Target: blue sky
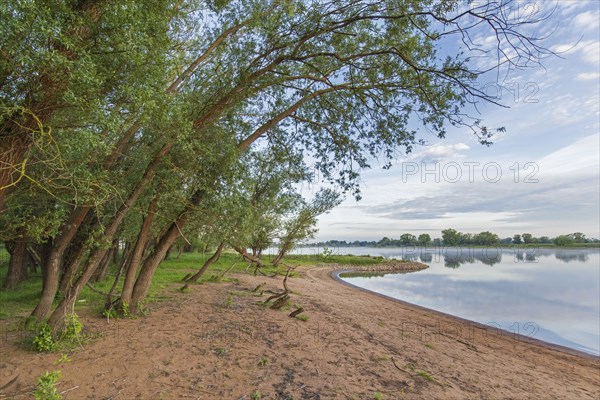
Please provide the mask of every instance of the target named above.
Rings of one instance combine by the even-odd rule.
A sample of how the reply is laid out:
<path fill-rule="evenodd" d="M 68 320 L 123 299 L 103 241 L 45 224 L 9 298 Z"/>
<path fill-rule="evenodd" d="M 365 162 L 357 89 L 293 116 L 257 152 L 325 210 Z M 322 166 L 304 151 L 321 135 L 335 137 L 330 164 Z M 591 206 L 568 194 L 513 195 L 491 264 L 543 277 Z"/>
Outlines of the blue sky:
<path fill-rule="evenodd" d="M 397 160 L 392 170 L 383 170 L 375 166 L 362 174 L 362 200 L 358 203 L 351 198 L 319 220 L 317 239 L 377 240 L 384 236 L 397 238 L 403 233 L 427 233 L 439 238 L 441 230 L 450 227 L 466 232 L 492 231 L 503 237 L 526 232 L 539 236 L 552 236 L 580 231 L 591 237 L 600 237 L 600 29 L 600 2 L 594 1 L 522 2 L 523 9 L 557 6 L 552 16 L 537 27 L 539 34 L 553 33 L 543 44 L 561 55 L 542 62 L 544 67 L 514 71 L 502 80 L 502 89 L 498 99 L 509 108 L 486 105 L 479 105 L 480 118 L 489 126 L 505 126 L 508 132 L 496 136 L 492 147 L 481 146 L 473 135 L 465 130 L 451 129 L 444 140 L 427 137 L 428 145 L 416 148 L 413 153 Z M 491 91 L 497 91 L 496 74 L 488 74 L 480 78 L 481 86 Z M 491 43 L 491 38 L 481 34 L 473 38 L 480 44 Z"/>

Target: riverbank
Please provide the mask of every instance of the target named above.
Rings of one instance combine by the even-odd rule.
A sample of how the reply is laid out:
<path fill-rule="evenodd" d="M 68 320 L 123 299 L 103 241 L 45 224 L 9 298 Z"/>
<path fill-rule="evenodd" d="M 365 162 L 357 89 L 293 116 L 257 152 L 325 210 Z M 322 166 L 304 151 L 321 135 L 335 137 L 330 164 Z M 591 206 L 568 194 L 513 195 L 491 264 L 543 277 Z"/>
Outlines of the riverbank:
<path fill-rule="evenodd" d="M 46 371 L 61 370 L 62 374 L 58 387 L 65 399 L 101 398 L 124 399 L 143 398 L 250 399 L 253 393 L 260 393 L 262 399 L 372 399 L 379 393 L 383 399 L 420 399 L 424 398 L 469 399 L 533 398 L 542 399 L 597 399 L 600 394 L 600 362 L 598 358 L 573 354 L 543 344 L 524 341 L 505 332 L 486 330 L 474 324 L 385 298 L 336 282 L 330 274 L 340 266 L 298 267 L 298 277 L 287 280 L 293 305 L 290 309 L 275 311 L 261 305 L 269 294 L 258 295 L 253 288 L 266 281 L 263 290 L 282 290 L 281 277 L 275 278 L 236 274 L 234 282 L 191 285 L 188 293 L 177 293 L 170 301 L 150 304 L 150 315 L 137 319 L 108 320 L 88 315 L 81 315 L 89 333 L 101 333 L 100 338 L 69 355 L 70 361 L 60 363 L 61 354 L 36 354 L 23 349 L 16 332 L 3 331 L 0 355 L 0 387 L 8 385 L 1 393 L 4 398 L 30 398 L 37 377 Z M 305 321 L 287 316 L 296 306 L 304 307 Z"/>

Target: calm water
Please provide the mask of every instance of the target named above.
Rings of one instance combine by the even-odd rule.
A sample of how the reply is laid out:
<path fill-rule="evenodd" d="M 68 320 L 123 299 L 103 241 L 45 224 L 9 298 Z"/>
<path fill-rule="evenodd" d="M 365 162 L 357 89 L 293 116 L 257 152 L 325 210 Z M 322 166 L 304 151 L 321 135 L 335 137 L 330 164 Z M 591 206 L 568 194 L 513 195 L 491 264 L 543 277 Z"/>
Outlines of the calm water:
<path fill-rule="evenodd" d="M 420 261 L 430 266 L 426 270 L 403 274 L 387 274 L 383 276 L 342 278 L 349 283 L 402 300 L 457 316 L 600 356 L 600 252 L 596 249 L 577 249 L 563 250 L 553 249 L 523 250 L 490 248 L 486 249 L 455 248 L 444 251 L 436 249 L 392 248 L 349 248 L 331 249 L 338 254 L 366 254 Z M 304 248 L 297 251 L 306 254 L 314 253 L 318 249 Z"/>

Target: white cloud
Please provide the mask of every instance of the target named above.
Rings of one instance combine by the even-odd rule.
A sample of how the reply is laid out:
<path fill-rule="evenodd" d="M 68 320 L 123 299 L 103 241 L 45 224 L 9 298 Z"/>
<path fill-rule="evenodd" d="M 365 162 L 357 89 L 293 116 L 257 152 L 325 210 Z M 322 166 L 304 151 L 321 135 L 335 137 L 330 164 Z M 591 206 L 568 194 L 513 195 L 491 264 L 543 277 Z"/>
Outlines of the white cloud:
<path fill-rule="evenodd" d="M 577 170 L 582 174 L 587 174 L 596 175 L 600 164 L 600 154 L 598 150 L 600 147 L 600 135 L 595 134 L 583 138 L 568 146 L 547 155 L 536 162 L 541 171 L 547 179 L 552 174 L 571 175 Z"/>
<path fill-rule="evenodd" d="M 600 21 L 600 14 L 597 10 L 596 12 L 587 11 L 579 14 L 572 20 L 575 26 L 582 30 L 590 30 L 598 28 Z"/>
<path fill-rule="evenodd" d="M 577 80 L 583 81 L 596 80 L 600 79 L 600 73 L 596 72 L 582 72 L 584 73 L 580 73 L 574 78 Z"/>
<path fill-rule="evenodd" d="M 588 41 L 582 43 L 581 50 L 582 57 L 586 62 L 597 65 L 600 63 L 600 41 Z"/>
<path fill-rule="evenodd" d="M 449 145 L 437 144 L 432 146 L 421 152 L 416 153 L 413 158 L 425 160 L 439 160 L 460 157 L 462 152 L 471 148 L 464 143 L 458 143 Z"/>
<path fill-rule="evenodd" d="M 569 43 L 556 45 L 552 47 L 552 51 L 563 57 L 567 57 L 570 55 L 579 53 L 583 60 L 589 63 L 596 65 L 600 64 L 600 41 L 595 40 L 589 40 L 576 43 L 568 44 Z"/>

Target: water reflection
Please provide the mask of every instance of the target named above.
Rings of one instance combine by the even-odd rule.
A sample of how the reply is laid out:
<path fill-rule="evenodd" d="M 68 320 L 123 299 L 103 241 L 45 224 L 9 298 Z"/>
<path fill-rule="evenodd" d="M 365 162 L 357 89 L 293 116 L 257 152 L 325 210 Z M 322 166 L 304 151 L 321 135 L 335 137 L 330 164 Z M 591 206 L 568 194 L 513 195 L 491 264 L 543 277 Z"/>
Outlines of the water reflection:
<path fill-rule="evenodd" d="M 568 263 L 574 261 L 584 263 L 589 261 L 589 254 L 597 254 L 597 250 L 590 250 L 578 249 L 557 251 L 553 249 L 525 248 L 515 248 L 511 249 L 495 247 L 483 248 L 424 248 L 420 249 L 413 247 L 396 249 L 397 254 L 387 255 L 389 257 L 394 257 L 409 261 L 419 261 L 425 263 L 438 262 L 443 261 L 445 267 L 452 269 L 456 269 L 463 265 L 468 264 L 481 263 L 485 265 L 492 266 L 502 263 L 502 256 L 512 258 L 514 262 L 537 263 L 543 257 L 547 257 L 552 255 L 558 260 Z"/>
<path fill-rule="evenodd" d="M 431 267 L 422 271 L 400 275 L 388 274 L 382 277 L 348 278 L 348 281 L 359 286 L 429 308 L 494 326 L 512 332 L 534 323 L 540 328 L 535 333 L 535 338 L 577 349 L 596 355 L 600 354 L 600 251 L 595 249 L 435 248 L 418 249 L 412 248 L 362 248 L 357 252 L 351 248 L 340 249 L 340 254 L 367 254 L 423 262 Z"/>
<path fill-rule="evenodd" d="M 555 258 L 564 262 L 568 263 L 573 261 L 586 262 L 590 259 L 589 258 L 588 254 L 567 254 L 555 253 Z"/>

